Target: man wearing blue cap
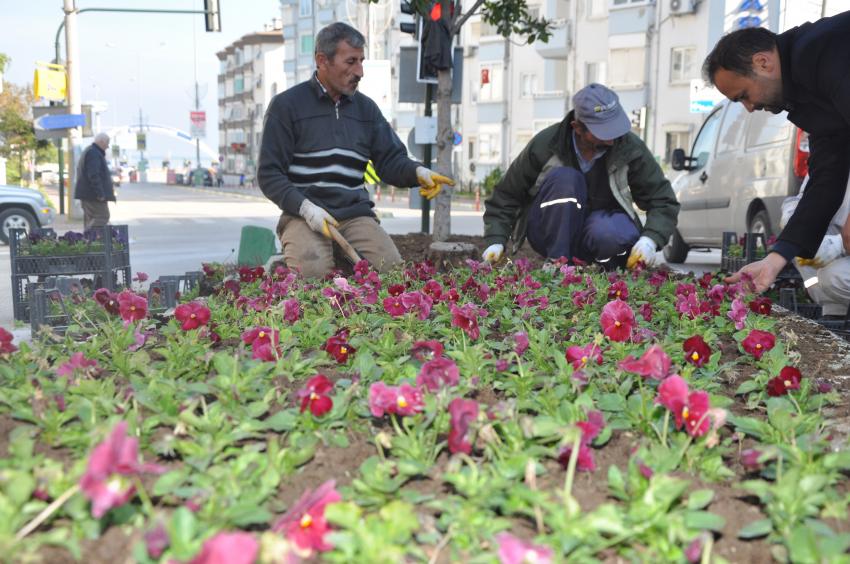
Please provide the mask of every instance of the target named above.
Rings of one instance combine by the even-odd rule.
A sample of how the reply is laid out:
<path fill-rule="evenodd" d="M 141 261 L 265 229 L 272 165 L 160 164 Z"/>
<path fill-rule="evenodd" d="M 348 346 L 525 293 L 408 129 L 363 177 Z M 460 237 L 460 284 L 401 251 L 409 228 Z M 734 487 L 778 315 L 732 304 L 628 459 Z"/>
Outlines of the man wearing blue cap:
<path fill-rule="evenodd" d="M 601 84 L 590 84 L 573 96 L 574 110 L 568 113 L 564 120 L 539 132 L 512 164 L 486 203 L 484 218 L 486 248 L 483 259 L 492 263 L 501 260 L 508 238 L 514 239 L 514 253 L 527 237 L 533 249 L 547 258 L 574 258 L 602 264 L 606 269 L 625 266 L 632 267 L 641 260 L 650 266 L 655 264 L 657 250 L 666 244 L 677 223 L 679 205 L 669 182 L 645 144 L 631 132 L 630 122 L 615 93 Z M 646 212 L 646 222 L 642 225 L 633 204 Z"/>

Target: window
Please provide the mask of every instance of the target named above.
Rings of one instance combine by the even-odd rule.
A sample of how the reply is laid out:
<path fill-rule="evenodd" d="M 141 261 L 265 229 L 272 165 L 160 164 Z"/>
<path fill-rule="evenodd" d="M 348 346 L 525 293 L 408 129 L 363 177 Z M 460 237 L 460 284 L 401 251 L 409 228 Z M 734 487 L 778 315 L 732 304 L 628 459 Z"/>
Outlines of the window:
<path fill-rule="evenodd" d="M 472 161 L 473 160 L 475 159 L 475 140 L 474 138 L 470 138 L 468 142 L 468 159 Z"/>
<path fill-rule="evenodd" d="M 607 62 L 590 62 L 585 64 L 585 71 L 586 79 L 585 84 L 597 83 L 601 84 L 605 84 L 607 80 Z"/>
<path fill-rule="evenodd" d="M 645 50 L 642 46 L 637 48 L 615 49 L 610 50 L 609 59 L 610 74 L 609 79 L 611 86 L 632 87 L 638 87 L 644 84 L 645 76 Z"/>
<path fill-rule="evenodd" d="M 239 67 L 242 63 L 242 51 L 238 49 L 235 53 L 235 65 Z"/>
<path fill-rule="evenodd" d="M 693 47 L 676 47 L 671 49 L 670 83 L 689 83 L 691 78 L 696 78 L 694 71 L 696 54 L 696 49 Z"/>
<path fill-rule="evenodd" d="M 715 143 L 720 119 L 722 112 L 718 110 L 713 113 L 707 118 L 698 135 L 693 147 L 691 156 L 696 159 L 696 169 L 704 167 L 707 163 Z"/>
<path fill-rule="evenodd" d="M 521 131 L 516 133 L 515 142 L 512 148 L 512 158 L 514 159 L 518 156 L 521 151 L 525 149 L 530 142 L 533 136 L 533 133 L 529 131 Z"/>
<path fill-rule="evenodd" d="M 485 162 L 491 163 L 500 161 L 500 149 L 501 145 L 500 134 L 497 130 L 492 132 L 479 132 L 479 152 L 478 161 Z"/>
<path fill-rule="evenodd" d="M 257 88 L 261 88 L 262 86 L 262 74 L 258 74 L 255 83 L 255 87 Z"/>
<path fill-rule="evenodd" d="M 223 82 L 219 82 L 218 85 L 218 98 L 220 99 L 225 97 L 226 96 L 225 91 L 225 85 Z"/>
<path fill-rule="evenodd" d="M 243 75 L 236 75 L 234 78 L 234 93 L 237 94 L 242 93 L 244 89 L 244 79 Z"/>
<path fill-rule="evenodd" d="M 299 0 L 299 16 L 303 17 L 312 15 L 313 0 Z"/>
<path fill-rule="evenodd" d="M 607 0 L 588 0 L 587 11 L 588 19 L 593 19 L 605 17 L 606 13 L 606 6 Z"/>
<path fill-rule="evenodd" d="M 679 148 L 684 149 L 686 152 L 689 145 L 689 133 L 684 131 L 671 131 L 666 133 L 665 153 L 664 160 L 665 162 L 669 163 L 671 159 L 673 150 Z"/>
<path fill-rule="evenodd" d="M 722 127 L 719 132 L 717 151 L 718 154 L 738 151 L 743 149 L 743 143 L 746 121 L 746 111 L 743 104 L 735 103 L 728 104 Z"/>
<path fill-rule="evenodd" d="M 611 0 L 611 8 L 617 8 L 632 7 L 638 5 L 646 4 L 650 4 L 653 0 Z"/>
<path fill-rule="evenodd" d="M 497 28 L 493 25 L 482 20 L 480 23 L 480 37 L 487 36 L 499 35 Z"/>
<path fill-rule="evenodd" d="M 299 51 L 301 55 L 314 55 L 314 39 L 312 35 L 302 35 L 300 38 L 300 47 Z"/>
<path fill-rule="evenodd" d="M 503 97 L 503 70 L 502 63 L 495 63 L 493 64 L 481 64 L 479 76 L 479 91 L 478 102 L 492 102 L 501 101 Z"/>
<path fill-rule="evenodd" d="M 790 122 L 788 122 L 784 113 L 776 115 L 768 112 L 753 112 L 750 117 L 750 122 L 747 133 L 747 147 L 760 146 L 768 145 L 788 140 L 792 128 Z"/>
<path fill-rule="evenodd" d="M 537 78 L 535 74 L 527 73 L 520 74 L 520 97 L 526 99 L 532 98 L 536 90 L 537 84 Z"/>

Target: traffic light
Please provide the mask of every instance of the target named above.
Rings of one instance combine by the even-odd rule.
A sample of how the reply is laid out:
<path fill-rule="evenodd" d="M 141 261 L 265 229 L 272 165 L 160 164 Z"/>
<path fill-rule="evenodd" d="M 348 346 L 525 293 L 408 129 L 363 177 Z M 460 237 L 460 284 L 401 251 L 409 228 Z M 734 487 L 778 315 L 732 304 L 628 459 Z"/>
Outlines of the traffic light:
<path fill-rule="evenodd" d="M 418 82 L 428 82 L 437 83 L 439 70 L 451 69 L 453 65 L 452 38 L 448 25 L 442 18 L 441 2 L 437 1 L 431 4 L 426 17 L 420 18 L 419 49 L 419 66 L 417 78 Z"/>
<path fill-rule="evenodd" d="M 219 6 L 219 0 L 204 0 L 205 22 L 205 28 L 207 32 L 221 32 L 221 22 Z"/>
<path fill-rule="evenodd" d="M 413 20 L 412 22 L 407 21 L 399 23 L 400 30 L 401 32 L 410 34 L 414 36 L 414 38 L 418 38 L 417 33 L 417 22 L 418 16 L 409 1 L 402 0 L 400 4 L 400 10 L 402 14 L 412 16 Z"/>

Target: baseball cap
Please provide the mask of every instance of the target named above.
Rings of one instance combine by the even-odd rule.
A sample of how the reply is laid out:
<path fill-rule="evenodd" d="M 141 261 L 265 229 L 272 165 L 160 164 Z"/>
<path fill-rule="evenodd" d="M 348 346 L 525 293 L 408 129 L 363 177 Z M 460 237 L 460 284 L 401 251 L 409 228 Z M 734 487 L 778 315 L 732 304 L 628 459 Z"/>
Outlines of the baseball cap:
<path fill-rule="evenodd" d="M 609 141 L 620 137 L 631 131 L 631 123 L 619 102 L 617 94 L 608 88 L 598 83 L 593 83 L 578 91 L 573 97 L 573 102 L 576 119 L 586 125 L 592 134 L 600 140 Z"/>

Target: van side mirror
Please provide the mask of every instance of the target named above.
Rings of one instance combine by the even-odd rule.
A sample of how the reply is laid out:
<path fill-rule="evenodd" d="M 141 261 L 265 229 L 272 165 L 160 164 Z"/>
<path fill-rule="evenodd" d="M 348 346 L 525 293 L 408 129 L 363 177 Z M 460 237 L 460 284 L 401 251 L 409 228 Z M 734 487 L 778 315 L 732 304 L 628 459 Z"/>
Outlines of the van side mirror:
<path fill-rule="evenodd" d="M 671 165 L 674 170 L 678 171 L 687 169 L 686 160 L 686 156 L 684 150 L 680 148 L 677 148 L 673 150 L 671 157 Z"/>

